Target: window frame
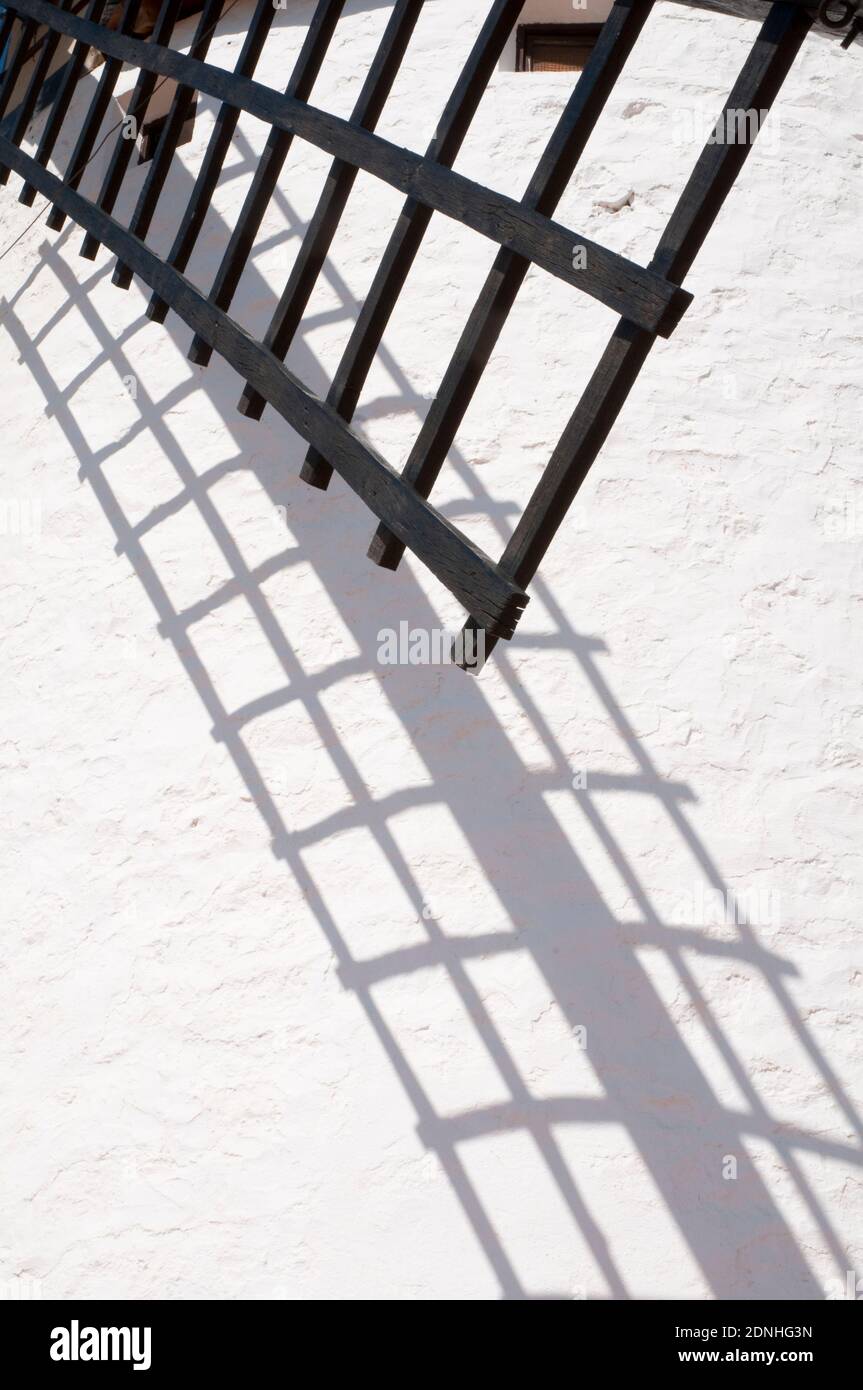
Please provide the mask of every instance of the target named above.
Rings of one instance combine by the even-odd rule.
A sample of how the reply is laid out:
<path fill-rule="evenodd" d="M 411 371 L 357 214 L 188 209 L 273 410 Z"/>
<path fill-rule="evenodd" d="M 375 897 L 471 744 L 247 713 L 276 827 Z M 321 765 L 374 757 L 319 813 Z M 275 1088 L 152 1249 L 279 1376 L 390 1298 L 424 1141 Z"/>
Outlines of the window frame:
<path fill-rule="evenodd" d="M 603 27 L 603 23 L 556 23 L 531 23 L 519 25 L 516 34 L 516 72 L 521 73 L 533 73 L 534 69 L 529 66 L 529 44 L 532 39 L 571 40 L 579 37 L 597 39 Z"/>

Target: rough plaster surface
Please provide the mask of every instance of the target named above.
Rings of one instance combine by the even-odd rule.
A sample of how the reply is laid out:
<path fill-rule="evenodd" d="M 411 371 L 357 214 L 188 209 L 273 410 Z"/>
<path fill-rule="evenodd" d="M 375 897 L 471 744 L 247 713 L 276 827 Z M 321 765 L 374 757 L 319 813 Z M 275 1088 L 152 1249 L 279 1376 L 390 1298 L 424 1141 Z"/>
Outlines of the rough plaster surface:
<path fill-rule="evenodd" d="M 110 286 L 111 257 L 79 260 L 80 230 L 31 229 L 2 265 L 3 496 L 7 503 L 3 555 L 2 1269 L 5 1296 L 350 1299 L 659 1298 L 820 1298 L 863 1266 L 860 1163 L 861 595 L 863 539 L 858 409 L 862 374 L 860 54 L 813 38 L 780 100 L 781 137 L 757 150 L 688 281 L 696 301 L 672 341 L 660 344 L 544 566 L 519 636 L 475 681 L 454 670 L 379 666 L 376 635 L 384 627 L 457 624 L 458 608 L 419 565 L 381 574 L 364 559 L 371 518 L 337 480 L 325 496 L 295 480 L 303 446 L 271 412 L 257 425 L 235 414 L 241 383 L 220 360 L 203 373 L 186 362 L 190 333 L 172 316 L 163 330 L 143 319 L 146 290 Z M 560 219 L 646 263 L 697 152 L 681 110 L 715 117 L 755 31 L 747 22 L 659 5 L 561 206 Z M 485 546 L 501 547 L 614 323 L 608 311 L 532 272 L 435 496 Z M 361 425 L 394 463 L 403 461 L 493 252 L 483 240 L 436 217 L 363 399 Z M 326 387 L 402 200 L 362 177 L 290 364 L 317 390 Z M 458 167 L 513 194 L 523 190 L 572 80 L 497 73 Z M 424 149 L 486 2 L 429 3 L 380 130 Z M 323 156 L 295 149 L 234 307 L 249 328 L 264 328 L 327 169 Z M 351 0 L 315 99 L 348 112 L 390 7 Z M 266 132 L 245 120 L 190 274 L 208 285 Z M 150 241 L 166 248 L 214 116 L 203 101 L 193 141 L 179 152 Z M 279 18 L 260 75 L 283 82 L 312 7 L 293 3 Z M 28 224 L 13 175 L 0 207 L 3 247 Z M 246 11 L 227 19 L 212 60 L 233 65 Z M 633 206 L 613 215 L 593 205 L 633 190 Z M 134 170 L 118 212 L 126 216 L 144 171 Z M 96 190 L 110 144 L 87 175 Z"/>

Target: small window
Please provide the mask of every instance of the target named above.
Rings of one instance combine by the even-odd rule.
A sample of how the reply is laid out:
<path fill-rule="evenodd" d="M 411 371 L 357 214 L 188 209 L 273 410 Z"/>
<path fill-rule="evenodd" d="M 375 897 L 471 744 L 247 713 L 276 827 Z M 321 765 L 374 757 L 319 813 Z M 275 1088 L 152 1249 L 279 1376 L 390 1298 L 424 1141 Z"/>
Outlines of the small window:
<path fill-rule="evenodd" d="M 517 72 L 580 72 L 584 68 L 603 26 L 596 24 L 538 25 L 520 25 L 517 34 Z"/>

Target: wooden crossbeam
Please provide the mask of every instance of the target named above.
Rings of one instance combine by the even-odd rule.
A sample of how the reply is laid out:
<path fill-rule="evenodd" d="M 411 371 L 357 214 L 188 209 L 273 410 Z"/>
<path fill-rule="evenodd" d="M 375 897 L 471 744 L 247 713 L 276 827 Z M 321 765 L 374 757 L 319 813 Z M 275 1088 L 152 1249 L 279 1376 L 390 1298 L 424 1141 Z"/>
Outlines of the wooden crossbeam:
<path fill-rule="evenodd" d="M 74 46 L 72 54 L 65 69 L 60 89 L 53 103 L 41 136 L 35 157 L 36 162 L 44 168 L 48 164 L 77 86 L 84 69 L 91 46 L 90 41 L 77 40 Z M 85 17 L 96 29 L 107 0 L 91 0 Z M 34 201 L 36 190 L 32 184 L 25 182 L 19 194 L 19 202 L 30 207 Z M 62 31 L 54 30 L 58 35 Z"/>
<path fill-rule="evenodd" d="M 619 415 L 655 341 L 655 336 L 623 317 L 617 327 L 501 557 L 500 566 L 524 587 L 529 583 Z M 650 263 L 654 269 L 683 280 L 750 153 L 757 131 L 748 129 L 745 143 L 706 143 Z M 722 111 L 770 110 L 813 22 L 811 15 L 798 3 L 774 3 Z M 486 656 L 493 650 L 496 640 L 491 633 L 485 646 Z M 478 625 L 470 620 L 466 628 L 475 631 Z"/>
<path fill-rule="evenodd" d="M 429 496 L 487 366 L 530 267 L 530 261 L 509 250 L 499 251 L 402 473 L 425 497 Z M 552 215 L 578 164 L 579 159 L 652 9 L 653 0 L 617 0 L 523 197 L 523 204 L 545 215 Z M 369 549 L 369 558 L 382 567 L 396 569 L 405 551 L 402 543 L 379 527 Z"/>
<path fill-rule="evenodd" d="M 333 163 L 290 276 L 264 338 L 265 343 L 281 360 L 285 360 L 331 247 L 359 171 L 345 160 L 337 159 Z M 381 115 L 426 0 L 396 0 L 377 52 L 350 118 L 352 123 L 373 131 Z M 238 406 L 240 413 L 259 420 L 265 405 L 264 398 L 247 383 Z"/>

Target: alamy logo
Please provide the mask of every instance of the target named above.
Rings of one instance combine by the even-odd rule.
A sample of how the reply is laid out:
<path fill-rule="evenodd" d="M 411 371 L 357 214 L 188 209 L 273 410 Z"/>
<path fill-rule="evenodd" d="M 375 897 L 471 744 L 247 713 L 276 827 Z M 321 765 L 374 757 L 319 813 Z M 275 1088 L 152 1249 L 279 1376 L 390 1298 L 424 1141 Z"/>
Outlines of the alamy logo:
<path fill-rule="evenodd" d="M 844 1281 L 838 1277 L 828 1280 L 825 1286 L 825 1298 L 834 1301 L 841 1300 L 860 1301 L 863 1297 L 863 1278 L 858 1278 L 856 1271 L 848 1270 Z"/>
<path fill-rule="evenodd" d="M 732 892 L 712 888 L 699 881 L 690 892 L 682 893 L 672 908 L 671 917 L 672 924 L 701 927 L 745 925 L 767 927 L 781 925 L 781 903 L 779 891 L 771 889 L 743 889 Z"/>
<path fill-rule="evenodd" d="M 485 630 L 466 629 L 453 633 L 442 629 L 410 628 L 406 621 L 401 621 L 398 632 L 389 628 L 379 631 L 377 659 L 380 665 L 440 665 L 455 664 L 471 670 L 481 670 L 485 660 Z"/>
<path fill-rule="evenodd" d="M 717 120 L 706 113 L 678 107 L 674 112 L 674 143 L 680 145 L 736 145 L 751 146 L 760 135 L 762 146 L 778 146 L 781 138 L 780 114 L 773 112 L 768 123 L 767 118 L 770 113 L 767 109 L 725 109 Z"/>
<path fill-rule="evenodd" d="M 39 539 L 42 531 L 42 508 L 39 500 L 27 498 L 0 498 L 0 535 L 28 539 Z"/>
<path fill-rule="evenodd" d="M 56 1327 L 52 1330 L 50 1356 L 56 1361 L 132 1361 L 134 1370 L 149 1370 L 151 1365 L 151 1328 L 105 1327 L 80 1326 L 78 1320 L 72 1320 L 70 1327 Z"/>

